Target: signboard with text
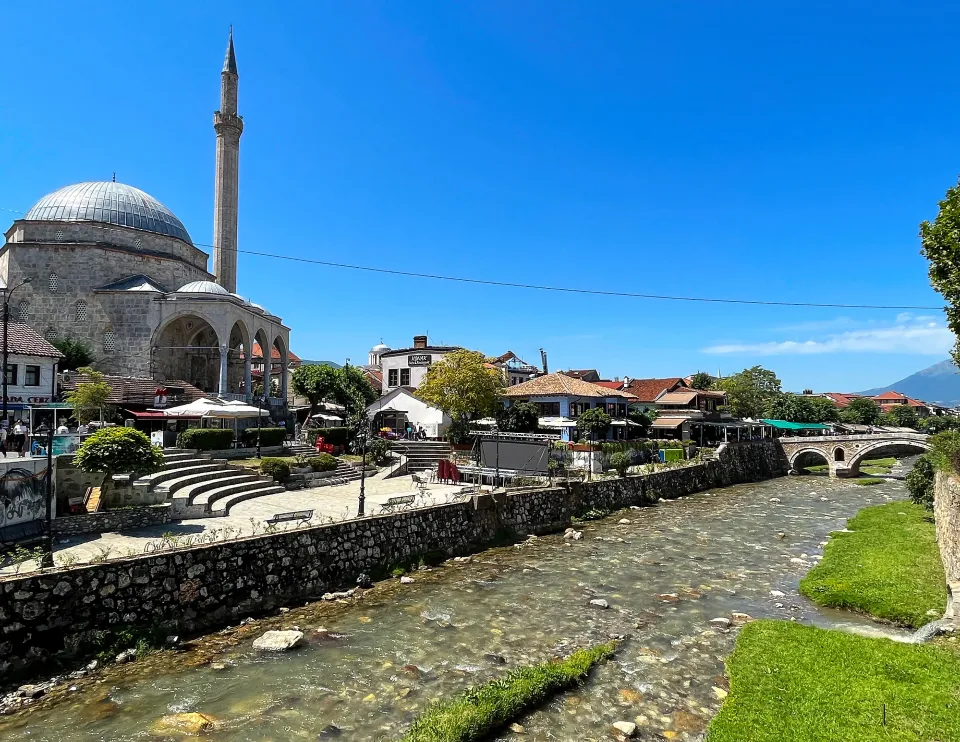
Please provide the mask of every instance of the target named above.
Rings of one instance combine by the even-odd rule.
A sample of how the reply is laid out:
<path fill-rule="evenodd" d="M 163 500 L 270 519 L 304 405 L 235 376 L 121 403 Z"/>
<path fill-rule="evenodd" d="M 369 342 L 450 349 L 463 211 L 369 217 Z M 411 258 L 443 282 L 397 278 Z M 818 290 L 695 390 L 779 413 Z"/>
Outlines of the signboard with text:
<path fill-rule="evenodd" d="M 408 356 L 408 366 L 412 367 L 415 366 L 431 366 L 432 358 L 430 354 L 412 354 Z"/>

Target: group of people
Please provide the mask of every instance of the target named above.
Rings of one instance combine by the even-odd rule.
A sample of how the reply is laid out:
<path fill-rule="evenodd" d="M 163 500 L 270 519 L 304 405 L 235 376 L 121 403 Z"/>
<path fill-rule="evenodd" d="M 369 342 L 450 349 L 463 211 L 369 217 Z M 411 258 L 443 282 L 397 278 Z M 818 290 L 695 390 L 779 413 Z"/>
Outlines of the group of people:
<path fill-rule="evenodd" d="M 17 453 L 22 458 L 25 454 L 25 448 L 27 436 L 27 426 L 20 420 L 16 420 L 13 425 L 9 430 L 6 421 L 0 427 L 0 453 L 5 459 L 9 449 Z"/>

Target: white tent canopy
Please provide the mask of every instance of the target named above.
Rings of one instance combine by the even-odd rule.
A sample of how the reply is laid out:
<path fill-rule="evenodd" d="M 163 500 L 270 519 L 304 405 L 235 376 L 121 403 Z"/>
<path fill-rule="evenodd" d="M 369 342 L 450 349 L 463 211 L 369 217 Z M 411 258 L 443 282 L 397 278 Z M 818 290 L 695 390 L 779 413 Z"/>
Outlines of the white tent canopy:
<path fill-rule="evenodd" d="M 262 416 L 269 416 L 269 411 L 257 408 L 238 401 L 224 401 L 205 398 L 201 398 L 187 404 L 174 407 L 163 410 L 166 417 L 196 417 L 234 419 Z"/>

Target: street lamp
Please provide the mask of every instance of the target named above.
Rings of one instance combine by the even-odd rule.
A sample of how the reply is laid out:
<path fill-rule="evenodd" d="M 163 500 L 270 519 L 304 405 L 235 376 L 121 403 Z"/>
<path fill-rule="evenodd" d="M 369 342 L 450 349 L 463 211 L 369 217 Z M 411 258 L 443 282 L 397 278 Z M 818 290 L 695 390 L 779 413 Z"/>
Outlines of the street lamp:
<path fill-rule="evenodd" d="M 31 283 L 31 278 L 27 277 L 10 289 L 4 289 L 3 312 L 3 326 L 2 371 L 3 375 L 2 386 L 2 424 L 6 426 L 8 417 L 8 395 L 7 380 L 8 358 L 9 354 L 8 341 L 9 307 L 9 301 L 13 293 L 22 286 Z"/>
<path fill-rule="evenodd" d="M 361 467 L 360 490 L 358 501 L 358 517 L 363 517 L 365 513 L 365 482 L 366 458 L 367 442 L 369 423 L 366 415 L 361 415 L 359 434 L 361 445 Z"/>
<path fill-rule="evenodd" d="M 261 412 L 262 398 L 261 394 L 256 396 L 257 406 L 257 427 L 256 450 L 256 458 L 261 460 L 261 443 L 260 439 L 261 423 Z"/>

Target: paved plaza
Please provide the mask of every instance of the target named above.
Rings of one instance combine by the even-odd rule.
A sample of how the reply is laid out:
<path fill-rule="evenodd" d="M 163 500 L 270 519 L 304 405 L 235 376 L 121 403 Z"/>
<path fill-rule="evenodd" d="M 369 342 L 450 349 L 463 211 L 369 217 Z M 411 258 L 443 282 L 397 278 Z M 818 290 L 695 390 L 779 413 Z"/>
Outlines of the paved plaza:
<path fill-rule="evenodd" d="M 342 485 L 290 491 L 256 498 L 234 505 L 229 516 L 176 521 L 166 524 L 128 531 L 84 534 L 60 540 L 55 546 L 55 557 L 58 564 L 64 563 L 63 559 L 75 559 L 77 564 L 100 560 L 106 554 L 108 559 L 143 553 L 160 545 L 164 533 L 185 537 L 229 529 L 231 539 L 265 532 L 267 520 L 279 513 L 308 510 L 314 510 L 313 525 L 328 520 L 339 521 L 358 517 L 359 479 Z M 365 515 L 377 515 L 390 497 L 416 495 L 413 507 L 419 508 L 444 503 L 463 489 L 464 485 L 429 483 L 420 491 L 414 488 L 409 476 L 385 479 L 378 475 L 367 478 L 365 485 Z M 33 569 L 32 561 L 23 565 L 22 573 Z M 293 528 L 294 524 L 279 524 L 278 529 Z M 2 569 L 0 573 L 13 573 L 13 566 Z"/>

